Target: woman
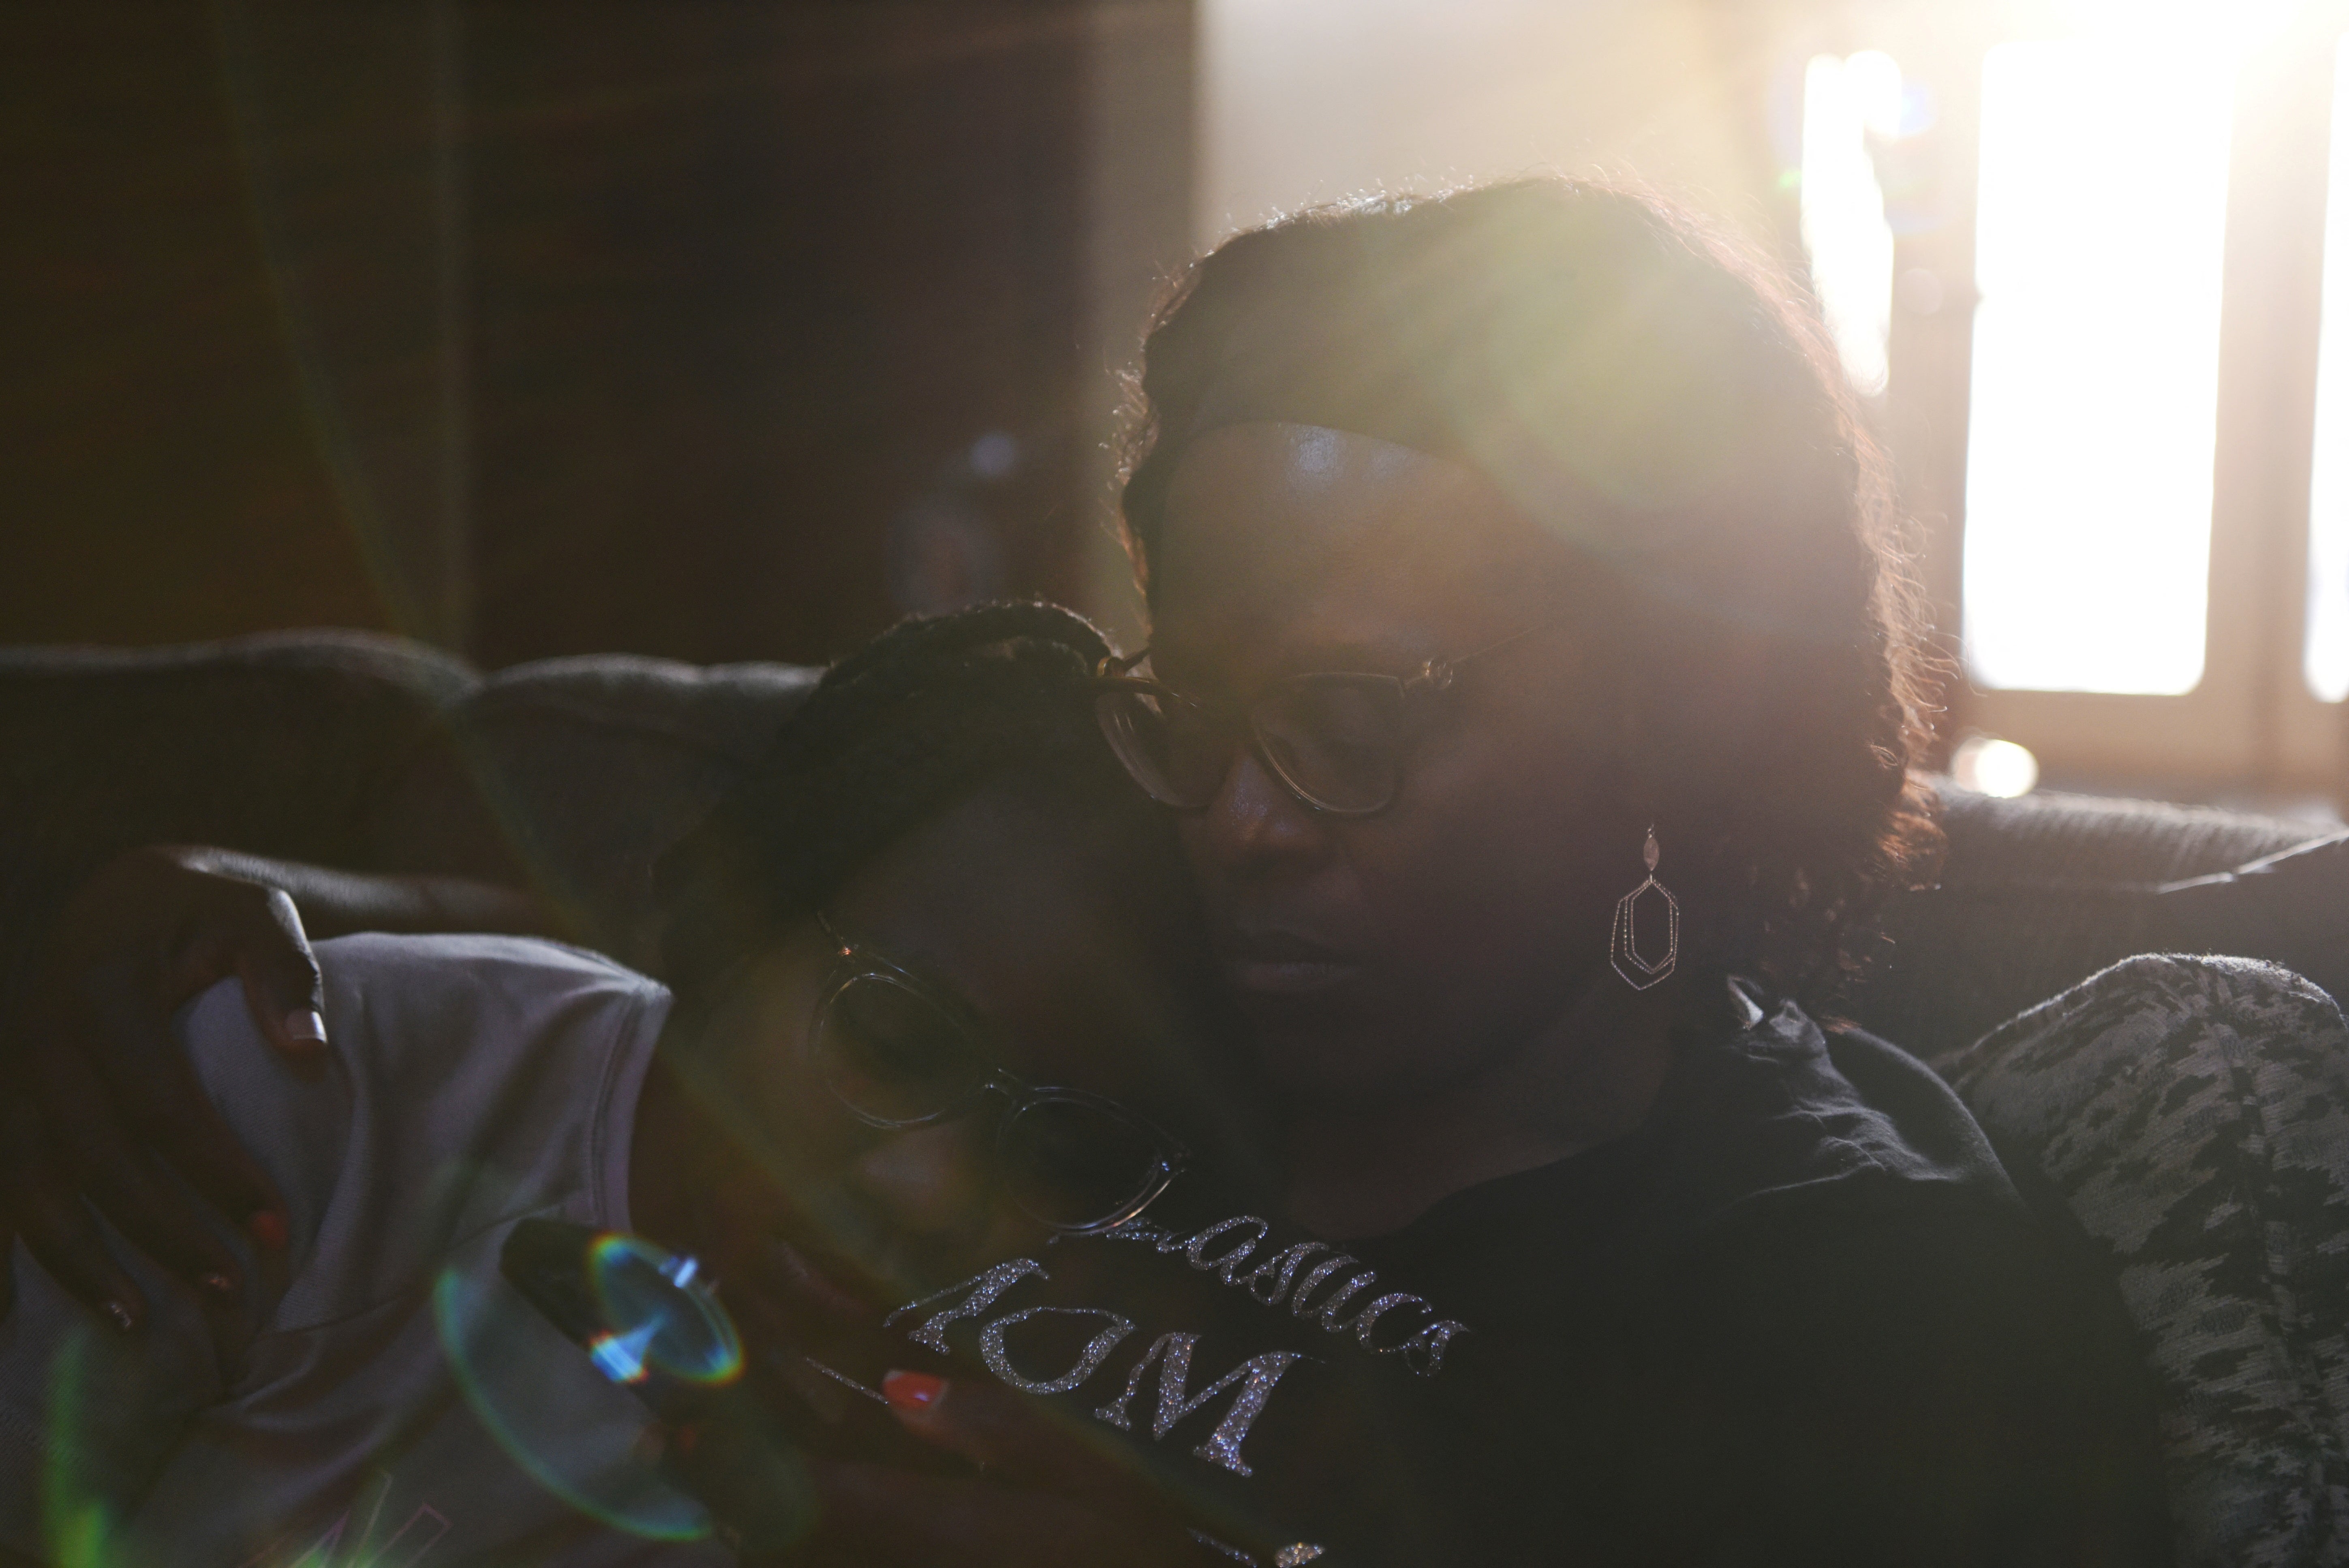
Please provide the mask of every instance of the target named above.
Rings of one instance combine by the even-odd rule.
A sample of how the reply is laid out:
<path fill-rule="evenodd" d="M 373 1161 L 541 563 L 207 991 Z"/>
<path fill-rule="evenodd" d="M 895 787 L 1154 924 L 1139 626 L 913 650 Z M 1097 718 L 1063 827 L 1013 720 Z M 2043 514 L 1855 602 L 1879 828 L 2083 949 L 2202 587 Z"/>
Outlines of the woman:
<path fill-rule="evenodd" d="M 602 1231 L 636 1230 L 714 1268 L 755 1352 L 762 1391 L 812 1448 L 822 1531 L 855 1529 L 871 1457 L 910 1449 L 874 1400 L 919 1347 L 854 1331 L 863 1303 L 919 1297 L 986 1265 L 1112 1226 L 1143 1209 L 1191 1161 L 1233 1169 L 1229 1108 L 1249 1099 L 1214 1076 L 1218 1016 L 1201 1006 L 1195 915 L 1164 826 L 1128 790 L 1092 726 L 1086 687 L 1105 647 L 1081 620 L 1045 606 L 1009 606 L 901 627 L 830 673 L 762 766 L 671 859 L 671 991 L 579 950 L 518 938 L 351 936 L 318 947 L 325 1057 L 290 1062 L 226 983 L 199 997 L 181 1024 L 193 1090 L 212 1099 L 272 1188 L 283 1233 L 243 1237 L 222 1218 L 204 1231 L 223 1284 L 184 1292 L 135 1252 L 114 1260 L 143 1286 L 141 1315 L 85 1314 L 39 1270 L 16 1269 L 20 1297 L 0 1326 L 0 1559 L 246 1563 L 430 1550 L 434 1561 L 638 1561 L 696 1532 L 698 1514 L 649 1480 L 637 1442 L 648 1415 L 500 1284 L 499 1255 L 518 1220 L 550 1214 Z M 1061 1536 L 1133 1563 L 1197 1553 L 1165 1506 L 1095 1466 L 1096 1501 L 1051 1511 Z"/>
<path fill-rule="evenodd" d="M 2167 1560 L 2167 1533 L 2134 1343 L 2111 1287 L 2025 1208 L 1966 1111 L 1920 1065 L 1880 1041 L 1821 1028 L 1881 899 L 1930 875 L 1939 844 L 1927 792 L 1908 772 L 1920 729 L 1920 658 L 1881 464 L 1807 315 L 1692 223 L 1642 195 L 1543 180 L 1305 213 L 1229 241 L 1186 275 L 1150 332 L 1123 510 L 1154 619 L 1151 649 L 1104 682 L 1102 721 L 1138 784 L 1174 812 L 1229 982 L 1281 1097 L 1286 1211 L 1361 1261 L 1412 1280 L 1464 1323 L 1417 1443 L 1423 1490 L 1447 1499 L 1455 1558 L 1475 1563 L 2137 1563 Z"/>

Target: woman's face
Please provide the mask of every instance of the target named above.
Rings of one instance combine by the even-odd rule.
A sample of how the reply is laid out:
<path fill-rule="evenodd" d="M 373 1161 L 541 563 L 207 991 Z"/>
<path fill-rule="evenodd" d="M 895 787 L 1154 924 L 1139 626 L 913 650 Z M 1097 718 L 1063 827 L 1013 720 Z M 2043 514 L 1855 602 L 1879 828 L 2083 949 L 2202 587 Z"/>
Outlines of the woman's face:
<path fill-rule="evenodd" d="M 1197 930 L 1181 907 L 1137 907 L 1154 897 L 1131 873 L 1139 857 L 1099 832 L 992 789 L 936 815 L 862 869 L 825 911 L 835 930 L 865 952 L 915 975 L 970 1016 L 984 1060 L 1031 1085 L 1077 1088 L 1112 1099 L 1194 1147 L 1214 1141 L 1210 1120 L 1225 1091 L 1206 1077 L 1213 1046 L 1196 1038 L 1198 1006 Z M 846 1110 L 810 1049 L 812 1029 L 838 975 L 839 946 L 811 920 L 767 950 L 716 1004 L 695 1057 L 702 1097 L 761 1168 L 759 1180 L 713 1182 L 712 1198 L 746 1211 L 727 1215 L 725 1229 L 789 1236 L 801 1250 L 891 1291 L 945 1283 L 1043 1243 L 1048 1231 L 1008 1199 L 996 1170 L 995 1138 L 1005 1101 L 988 1094 L 967 1114 L 903 1131 L 874 1129 Z"/>
<path fill-rule="evenodd" d="M 1591 589 L 1573 551 L 1520 513 L 1476 470 L 1365 436 L 1268 421 L 1223 428 L 1197 438 L 1178 462 L 1155 558 L 1154 673 L 1179 692 L 1245 701 L 1278 677 L 1320 669 L 1410 676 L 1424 660 L 1456 657 L 1533 627 L 1547 627 L 1464 667 L 1404 761 L 1397 799 L 1381 815 L 1350 819 L 1320 814 L 1294 797 L 1253 753 L 1242 753 L 1207 809 L 1179 820 L 1224 972 L 1256 1025 L 1270 1072 L 1295 1093 L 1324 1100 L 1375 1100 L 1417 1094 L 1478 1069 L 1559 1016 L 1605 966 L 1613 900 L 1641 879 L 1644 829 L 1617 778 L 1625 716 L 1587 655 L 1588 617 L 1550 627 Z"/>

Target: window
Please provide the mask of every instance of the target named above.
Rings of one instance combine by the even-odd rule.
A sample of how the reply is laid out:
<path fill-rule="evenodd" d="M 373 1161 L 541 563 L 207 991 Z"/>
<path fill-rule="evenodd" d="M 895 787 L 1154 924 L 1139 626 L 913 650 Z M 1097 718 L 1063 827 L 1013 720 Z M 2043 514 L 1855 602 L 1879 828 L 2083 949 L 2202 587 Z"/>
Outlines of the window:
<path fill-rule="evenodd" d="M 2326 197 L 2314 444 L 2310 500 L 2307 614 L 2302 671 L 2310 691 L 2323 701 L 2338 702 L 2349 696 L 2349 39 L 2344 39 L 2335 50 Z"/>
<path fill-rule="evenodd" d="M 1868 144 L 1870 133 L 1889 139 L 1901 132 L 1904 83 L 1898 62 L 1879 51 L 1862 51 L 1845 58 L 1823 55 L 1809 60 L 1805 77 L 1800 189 L 1801 231 L 1823 315 L 1849 383 L 1865 397 L 1881 394 L 1887 384 L 1887 351 L 1893 292 L 1895 240 L 1885 216 L 1885 201 Z"/>
<path fill-rule="evenodd" d="M 2136 694 L 2185 693 L 2204 671 L 2232 68 L 2214 53 L 2135 47 L 2104 38 L 2004 43 L 1988 52 L 1982 75 L 1971 402 L 1966 474 L 1962 624 L 1971 676 L 1984 687 Z"/>

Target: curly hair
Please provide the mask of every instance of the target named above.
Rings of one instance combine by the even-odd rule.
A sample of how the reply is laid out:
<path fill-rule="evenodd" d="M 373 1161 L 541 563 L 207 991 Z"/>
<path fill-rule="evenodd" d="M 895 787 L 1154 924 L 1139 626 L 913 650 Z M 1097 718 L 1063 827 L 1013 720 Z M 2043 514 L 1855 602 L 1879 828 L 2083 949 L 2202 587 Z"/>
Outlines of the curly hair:
<path fill-rule="evenodd" d="M 1095 824 L 1112 833 L 1138 826 L 1137 847 L 1164 846 L 1164 876 L 1181 876 L 1164 825 L 1112 758 L 1091 714 L 1090 676 L 1109 647 L 1094 626 L 1071 612 L 1043 603 L 1002 603 L 900 623 L 829 669 L 764 754 L 699 824 L 661 858 L 655 886 L 664 908 L 664 972 L 682 990 L 696 989 L 794 919 L 818 910 L 864 864 L 919 823 L 997 780 L 1014 779 L 1034 799 L 1066 808 L 1067 820 Z"/>
<path fill-rule="evenodd" d="M 1542 177 L 1417 198 L 1378 198 L 1307 211 L 1229 240 L 1181 274 L 1153 317 L 1123 439 L 1123 522 L 1139 579 L 1152 602 L 1174 471 L 1191 439 L 1222 424 L 1271 418 L 1369 433 L 1475 466 L 1589 563 L 1575 608 L 1598 619 L 1582 640 L 1643 720 L 1639 777 L 1651 779 L 1690 906 L 1693 951 L 1814 1005 L 1828 1003 L 1866 956 L 1874 916 L 1889 893 L 1929 881 L 1939 862 L 1938 801 L 1911 770 L 1924 740 L 1929 668 L 1888 466 L 1838 372 L 1816 315 L 1781 278 L 1651 193 Z"/>

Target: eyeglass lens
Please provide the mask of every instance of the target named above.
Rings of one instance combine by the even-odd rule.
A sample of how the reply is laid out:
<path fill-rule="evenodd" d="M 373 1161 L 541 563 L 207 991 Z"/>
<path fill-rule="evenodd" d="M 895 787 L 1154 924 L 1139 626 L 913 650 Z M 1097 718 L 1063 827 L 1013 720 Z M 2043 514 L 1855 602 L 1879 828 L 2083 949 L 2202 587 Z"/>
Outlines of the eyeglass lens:
<path fill-rule="evenodd" d="M 840 1099 L 859 1115 L 883 1124 L 905 1125 L 934 1119 L 966 1100 L 984 1078 L 985 1066 L 973 1053 L 963 1024 L 920 993 L 883 975 L 856 975 L 847 979 L 834 993 L 817 1019 L 812 1048 L 816 1068 Z"/>
<path fill-rule="evenodd" d="M 1369 812 L 1391 803 L 1396 788 L 1402 719 L 1400 685 L 1381 677 L 1333 674 L 1303 676 L 1280 683 L 1252 706 L 1248 718 L 1268 762 L 1309 803 L 1339 812 Z M 1104 693 L 1097 704 L 1103 731 L 1133 777 L 1154 799 L 1181 809 L 1198 810 L 1213 802 L 1238 750 L 1232 730 L 1200 706 L 1132 687 Z"/>
<path fill-rule="evenodd" d="M 833 995 L 817 1019 L 811 1048 L 817 1069 L 843 1105 L 870 1122 L 891 1127 L 912 1127 L 964 1109 L 992 1071 L 969 1037 L 968 1025 L 913 987 L 883 974 L 850 975 Z M 1083 1230 L 1126 1215 L 1162 1173 L 1157 1140 L 1142 1127 L 1088 1099 L 1046 1092 L 1012 1109 L 997 1133 L 996 1153 L 999 1173 L 1013 1202 L 1045 1224 Z"/>
<path fill-rule="evenodd" d="M 1311 802 L 1340 811 L 1366 811 L 1387 805 L 1393 796 L 1401 739 L 1401 693 L 1396 683 L 1340 675 L 1302 676 L 1281 684 L 1257 705 L 1253 717 L 1256 731 L 1274 767 Z"/>
<path fill-rule="evenodd" d="M 1084 1101 L 1047 1097 L 1023 1104 L 1007 1119 L 998 1138 L 1002 1173 L 1011 1198 L 1027 1212 L 1048 1225 L 1082 1230 L 1125 1215 L 1148 1196 L 1163 1172 L 1156 1143 L 1142 1129 Z"/>
<path fill-rule="evenodd" d="M 1182 809 L 1196 809 L 1209 803 L 1220 787 L 1238 748 L 1226 727 L 1198 706 L 1143 690 L 1129 688 L 1104 693 L 1096 703 L 1102 731 L 1133 779 L 1154 800 Z"/>

